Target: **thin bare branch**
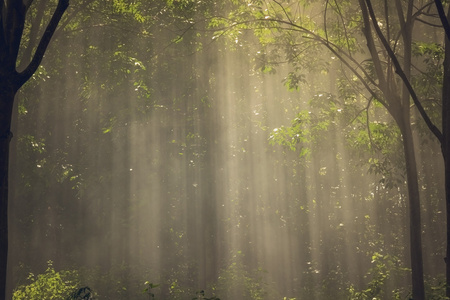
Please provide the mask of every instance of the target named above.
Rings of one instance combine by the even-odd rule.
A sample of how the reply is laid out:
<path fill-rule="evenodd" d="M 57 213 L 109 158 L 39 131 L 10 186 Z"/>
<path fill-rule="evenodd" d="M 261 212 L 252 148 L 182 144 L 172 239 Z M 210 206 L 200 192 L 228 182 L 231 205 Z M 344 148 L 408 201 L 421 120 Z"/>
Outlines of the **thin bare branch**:
<path fill-rule="evenodd" d="M 272 1 L 274 2 L 279 6 L 280 6 L 283 11 L 284 14 L 289 21 L 289 22 L 293 23 L 293 21 L 291 19 L 284 6 L 277 1 L 275 0 Z"/>
<path fill-rule="evenodd" d="M 430 130 L 437 138 L 442 145 L 443 140 L 443 136 L 439 129 L 435 126 L 427 114 L 420 102 L 411 84 L 403 71 L 397 58 L 383 34 L 377 22 L 370 0 L 366 0 L 367 7 L 374 27 L 376 32 L 378 36 L 393 62 L 395 67 L 396 73 L 400 76 L 407 88 L 419 112 L 426 124 Z"/>
<path fill-rule="evenodd" d="M 351 56 L 350 48 L 351 48 L 348 34 L 347 29 L 347 27 L 345 23 L 344 17 L 341 10 L 339 6 L 339 4 L 337 0 L 335 0 L 335 5 L 338 12 L 338 14 L 341 20 L 343 29 L 344 31 L 345 38 L 347 45 L 347 46 L 349 50 L 349 55 Z"/>
<path fill-rule="evenodd" d="M 442 24 L 434 24 L 430 22 L 424 20 L 420 18 L 417 18 L 416 20 L 431 27 L 441 28 L 443 27 Z"/>
<path fill-rule="evenodd" d="M 386 81 L 381 63 L 372 33 L 367 8 L 363 0 L 359 0 L 360 5 L 362 13 L 364 25 L 363 28 L 363 32 L 366 38 L 368 48 L 371 54 L 372 59 L 375 69 L 379 82 L 380 87 L 382 90 L 386 90 L 389 88 Z"/>
<path fill-rule="evenodd" d="M 328 9 L 329 1 L 327 0 L 325 5 L 324 16 L 323 20 L 324 26 L 325 39 L 328 40 L 328 36 L 327 21 L 327 13 Z"/>

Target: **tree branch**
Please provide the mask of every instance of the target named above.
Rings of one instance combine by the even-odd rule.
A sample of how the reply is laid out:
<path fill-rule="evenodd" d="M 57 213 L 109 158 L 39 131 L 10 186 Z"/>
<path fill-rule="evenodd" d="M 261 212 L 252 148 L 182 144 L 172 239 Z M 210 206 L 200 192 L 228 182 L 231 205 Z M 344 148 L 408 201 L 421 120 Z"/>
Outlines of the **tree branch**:
<path fill-rule="evenodd" d="M 421 104 L 411 84 L 403 71 L 397 58 L 383 34 L 377 22 L 370 0 L 365 0 L 367 5 L 368 10 L 374 27 L 377 34 L 393 62 L 395 67 L 396 73 L 400 76 L 408 90 L 412 98 L 414 103 L 419 111 L 423 119 L 430 130 L 437 138 L 442 145 L 443 141 L 443 136 L 439 129 L 434 125 Z"/>
<path fill-rule="evenodd" d="M 441 0 L 434 0 L 435 4 L 441 21 L 445 31 L 447 37 L 450 41 L 450 26 L 444 10 Z"/>
<path fill-rule="evenodd" d="M 69 5 L 69 0 L 59 0 L 55 11 L 42 37 L 31 61 L 29 65 L 25 69 L 25 70 L 19 73 L 20 79 L 20 85 L 24 84 L 34 73 L 36 71 L 40 64 L 52 37 L 64 13 Z"/>
<path fill-rule="evenodd" d="M 86 0 L 84 3 L 77 7 L 79 8 L 75 9 L 72 9 L 72 12 L 68 16 L 66 15 L 64 22 L 61 24 L 60 25 L 55 33 L 56 36 L 58 36 L 59 32 L 63 30 L 72 20 L 72 19 L 82 11 L 88 7 L 86 6 L 88 6 L 96 0 Z"/>
<path fill-rule="evenodd" d="M 364 25 L 363 28 L 363 32 L 367 42 L 367 46 L 371 54 L 372 59 L 379 82 L 380 87 L 382 90 L 386 90 L 389 88 L 387 84 L 381 64 L 379 57 L 372 34 L 371 30 L 369 17 L 367 13 L 367 9 L 365 4 L 363 0 L 359 0 L 360 5 L 362 13 Z"/>
<path fill-rule="evenodd" d="M 28 11 L 28 9 L 34 1 L 35 0 L 23 0 L 23 4 L 26 8 Z"/>
<path fill-rule="evenodd" d="M 20 64 L 17 70 L 23 70 L 25 67 L 31 60 L 32 53 L 36 43 L 38 40 L 39 28 L 45 13 L 45 9 L 47 5 L 49 0 L 41 0 L 37 9 L 37 14 L 33 21 L 33 22 L 30 28 L 29 38 L 28 45 L 26 46 L 22 56 L 21 55 Z"/>
<path fill-rule="evenodd" d="M 347 30 L 347 27 L 345 23 L 344 17 L 340 8 L 339 5 L 338 1 L 334 0 L 335 6 L 342 23 L 342 25 L 344 32 L 345 38 L 347 45 L 347 46 L 349 50 L 349 55 L 351 56 L 350 48 L 351 49 L 348 33 Z M 326 24 L 326 20 L 325 18 L 325 22 Z"/>
<path fill-rule="evenodd" d="M 2 35 L 4 45 L 6 53 L 6 61 L 2 62 L 8 64 L 7 68 L 12 71 L 15 67 L 15 63 L 16 63 L 25 22 L 25 16 L 27 11 L 27 7 L 20 1 L 7 0 L 1 5 L 6 6 L 6 11 L 2 11 L 3 26 L 2 27 L 3 30 Z"/>

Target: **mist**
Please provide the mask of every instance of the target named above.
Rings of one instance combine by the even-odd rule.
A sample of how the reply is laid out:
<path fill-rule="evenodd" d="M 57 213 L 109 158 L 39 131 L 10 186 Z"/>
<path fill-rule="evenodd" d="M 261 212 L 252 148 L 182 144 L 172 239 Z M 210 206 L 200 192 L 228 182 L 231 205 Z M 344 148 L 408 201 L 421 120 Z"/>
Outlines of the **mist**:
<path fill-rule="evenodd" d="M 8 265 L 8 288 L 10 293 L 29 283 L 29 274 L 44 274 L 49 266 L 58 272 L 71 271 L 64 277 L 78 288 L 88 286 L 96 299 L 152 299 L 184 299 L 215 297 L 222 299 L 367 299 L 411 298 L 411 280 L 408 190 L 401 132 L 380 101 L 367 105 L 370 93 L 358 91 L 362 86 L 336 57 L 321 45 L 294 43 L 275 29 L 271 40 L 268 28 L 227 28 L 228 23 L 210 24 L 211 16 L 232 16 L 233 5 L 189 1 L 189 6 L 176 1 L 157 3 L 92 1 L 85 6 L 72 2 L 67 21 L 55 36 L 38 71 L 16 96 L 10 166 L 10 239 Z M 429 299 L 445 294 L 445 205 L 444 172 L 440 146 L 414 110 L 411 118 L 421 200 L 422 241 L 425 284 Z M 421 94 L 425 100 L 439 98 L 440 84 L 414 74 L 416 87 L 427 86 Z M 417 27 L 417 36 L 440 45 L 444 36 L 439 30 Z M 297 14 L 323 12 L 323 5 L 299 6 Z M 369 60 L 368 51 L 360 50 L 354 57 L 362 61 Z M 438 120 L 438 105 L 427 108 L 434 121 Z M 414 59 L 418 66 L 433 67 L 424 63 L 426 52 Z M 296 48 L 291 53 L 281 41 Z M 82 7 L 84 14 L 71 14 Z M 364 42 L 360 34 L 355 41 Z"/>

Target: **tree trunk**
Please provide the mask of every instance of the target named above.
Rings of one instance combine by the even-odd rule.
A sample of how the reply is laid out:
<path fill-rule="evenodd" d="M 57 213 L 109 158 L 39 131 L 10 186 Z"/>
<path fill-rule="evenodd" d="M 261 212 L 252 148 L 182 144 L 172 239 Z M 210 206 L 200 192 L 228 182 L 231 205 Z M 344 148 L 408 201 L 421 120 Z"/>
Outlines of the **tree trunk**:
<path fill-rule="evenodd" d="M 410 254 L 412 274 L 412 298 L 415 300 L 425 300 L 425 294 L 423 268 L 422 245 L 421 237 L 422 233 L 421 222 L 421 210 L 419 190 L 417 165 L 416 163 L 414 143 L 411 126 L 410 104 L 412 95 L 404 82 L 401 92 L 403 112 L 401 120 L 404 123 L 400 127 L 402 134 L 406 169 L 409 204 L 410 242 Z M 403 71 L 408 83 L 411 77 L 412 41 L 412 34 L 414 22 L 412 20 L 413 0 L 408 1 L 408 7 L 402 32 L 404 44 L 403 57 Z M 395 71 L 399 74 L 400 68 Z M 399 7 L 397 12 L 401 12 Z"/>
<path fill-rule="evenodd" d="M 444 159 L 445 175 L 445 184 L 446 206 L 446 211 L 447 233 L 447 237 L 446 242 L 447 244 L 445 261 L 446 265 L 446 297 L 450 299 L 450 239 L 450 144 L 449 142 L 450 138 L 448 129 L 446 135 L 444 129 L 444 143 L 442 146 L 442 150 Z"/>
<path fill-rule="evenodd" d="M 11 129 L 12 111 L 15 94 L 24 83 L 28 81 L 38 68 L 41 62 L 53 35 L 64 13 L 69 5 L 69 0 L 59 0 L 56 8 L 35 50 L 34 54 L 29 63 L 19 74 L 16 70 L 17 60 L 26 18 L 26 13 L 33 1 L 16 1 L 9 0 L 0 2 L 0 300 L 6 299 L 6 289 L 8 246 L 8 179 L 9 151 L 10 141 L 12 137 Z M 32 27 L 39 26 L 39 24 Z"/>
<path fill-rule="evenodd" d="M 401 131 L 405 158 L 407 181 L 409 214 L 410 236 L 410 254 L 412 274 L 412 299 L 417 300 L 425 300 L 425 295 L 423 269 L 422 247 L 421 236 L 422 232 L 421 225 L 421 211 L 417 170 L 413 138 L 410 122 L 409 111 L 402 114 L 400 118 L 396 120 Z"/>
<path fill-rule="evenodd" d="M 443 65 L 444 67 L 443 81 L 442 98 L 442 132 L 443 140 L 441 146 L 441 148 L 444 160 L 445 174 L 445 183 L 446 205 L 447 231 L 447 246 L 445 263 L 446 261 L 446 296 L 450 298 L 450 119 L 449 121 L 450 113 L 450 42 L 448 38 L 445 38 L 445 57 Z"/>
<path fill-rule="evenodd" d="M 9 146 L 12 135 L 10 131 L 13 103 L 15 94 L 15 90 L 7 86 L 0 86 L 0 300 L 6 299 L 7 260 L 8 254 L 8 177 L 9 155 Z M 4 82 L 7 80 L 1 80 Z"/>

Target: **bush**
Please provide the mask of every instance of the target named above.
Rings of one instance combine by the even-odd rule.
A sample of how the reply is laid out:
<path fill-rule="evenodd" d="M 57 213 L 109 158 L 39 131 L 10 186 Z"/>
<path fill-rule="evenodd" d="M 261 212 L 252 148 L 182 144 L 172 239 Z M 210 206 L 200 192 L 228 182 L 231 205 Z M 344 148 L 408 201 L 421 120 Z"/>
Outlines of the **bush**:
<path fill-rule="evenodd" d="M 50 260 L 46 271 L 42 274 L 36 276 L 31 272 L 27 278 L 28 284 L 21 285 L 14 290 L 13 295 L 13 300 L 66 300 L 72 295 L 77 286 L 79 286 L 78 275 L 77 271 L 55 271 Z"/>

